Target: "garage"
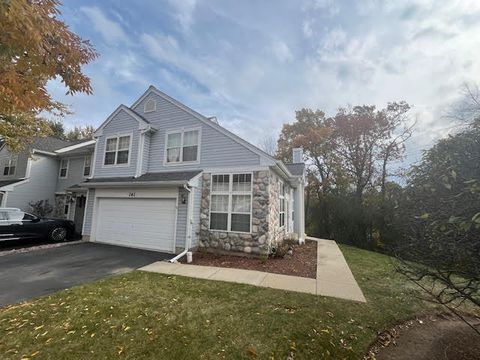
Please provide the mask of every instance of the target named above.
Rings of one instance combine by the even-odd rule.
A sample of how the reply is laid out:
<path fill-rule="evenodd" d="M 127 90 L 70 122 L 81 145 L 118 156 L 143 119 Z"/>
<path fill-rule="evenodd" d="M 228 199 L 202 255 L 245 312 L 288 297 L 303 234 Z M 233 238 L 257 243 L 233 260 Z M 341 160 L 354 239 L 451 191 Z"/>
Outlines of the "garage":
<path fill-rule="evenodd" d="M 155 250 L 166 252 L 174 252 L 175 246 L 176 202 L 175 198 L 97 198 L 97 216 L 95 236 L 95 241 L 109 244 Z"/>

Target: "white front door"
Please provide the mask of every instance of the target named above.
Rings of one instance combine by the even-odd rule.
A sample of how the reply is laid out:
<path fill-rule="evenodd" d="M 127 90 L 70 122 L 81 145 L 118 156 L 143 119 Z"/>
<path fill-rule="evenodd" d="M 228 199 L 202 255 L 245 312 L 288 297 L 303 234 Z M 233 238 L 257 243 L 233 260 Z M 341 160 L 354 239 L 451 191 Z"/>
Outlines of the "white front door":
<path fill-rule="evenodd" d="M 156 198 L 98 198 L 98 211 L 95 240 L 99 242 L 169 252 L 175 252 L 175 237 L 176 203 L 176 199 Z"/>

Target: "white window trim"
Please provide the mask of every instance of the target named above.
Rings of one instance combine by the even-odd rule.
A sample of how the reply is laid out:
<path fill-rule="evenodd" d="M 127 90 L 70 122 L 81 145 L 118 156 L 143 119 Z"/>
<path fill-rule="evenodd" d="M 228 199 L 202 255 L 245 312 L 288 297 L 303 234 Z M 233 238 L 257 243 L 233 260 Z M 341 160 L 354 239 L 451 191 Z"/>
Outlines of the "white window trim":
<path fill-rule="evenodd" d="M 18 156 L 16 155 L 11 155 L 8 160 L 6 165 L 3 167 L 2 172 L 2 176 L 15 176 L 17 170 Z M 13 161 L 15 164 L 15 168 L 14 172 L 10 174 L 10 170 L 12 166 L 11 167 Z M 4 173 L 6 166 L 9 169 L 8 174 L 4 175 Z"/>
<path fill-rule="evenodd" d="M 88 154 L 84 156 L 84 163 L 82 176 L 85 178 L 87 178 L 91 176 L 92 172 L 93 159 L 93 155 L 92 154 Z M 85 175 L 86 161 L 89 156 L 90 158 L 90 169 L 89 174 Z"/>
<path fill-rule="evenodd" d="M 209 211 L 209 230 L 212 231 L 233 233 L 250 234 L 252 233 L 253 209 L 253 172 L 219 172 L 217 173 L 211 173 L 210 178 L 210 188 Z M 232 200 L 232 195 L 250 195 L 251 200 L 250 203 L 250 230 L 247 232 L 239 231 L 235 231 L 231 230 Z M 211 215 L 212 195 L 228 195 L 227 220 L 227 230 L 217 229 L 211 229 Z M 243 174 L 251 174 L 251 191 L 237 191 L 233 192 L 233 175 L 240 175 Z M 229 175 L 229 191 L 219 191 L 213 192 L 213 175 Z"/>
<path fill-rule="evenodd" d="M 59 177 L 61 179 L 67 179 L 68 177 L 69 167 L 70 159 L 68 158 L 60 159 Z M 67 162 L 67 163 L 66 169 L 65 176 L 61 176 L 62 168 L 62 163 L 65 159 Z"/>
<path fill-rule="evenodd" d="M 198 164 L 200 163 L 201 149 L 202 127 L 185 128 L 181 127 L 183 128 L 177 129 L 167 130 L 165 134 L 164 153 L 164 166 L 176 166 L 183 165 Z M 168 147 L 167 149 L 168 143 L 168 135 L 178 133 L 182 134 L 181 135 L 180 158 L 183 159 L 183 143 L 184 133 L 191 131 L 198 131 L 197 159 L 196 161 L 189 161 L 167 162 Z"/>
<path fill-rule="evenodd" d="M 106 168 L 119 167 L 129 167 L 131 159 L 132 153 L 133 133 L 125 133 L 123 134 L 118 134 L 112 135 L 105 137 L 103 153 L 102 162 L 102 167 Z M 124 164 L 116 164 L 118 154 L 119 138 L 122 137 L 126 137 L 128 136 L 130 138 L 129 143 L 129 147 L 128 162 Z M 105 158 L 107 146 L 107 141 L 112 138 L 116 138 L 117 140 L 116 144 L 115 157 L 115 163 L 113 164 L 105 164 Z"/>
<path fill-rule="evenodd" d="M 157 101 L 154 99 L 150 98 L 146 100 L 144 106 L 144 113 L 146 113 L 155 112 L 157 108 L 156 105 L 157 105 Z M 147 103 L 150 103 L 148 102 L 152 102 L 154 103 L 154 107 L 153 110 L 147 110 Z"/>
<path fill-rule="evenodd" d="M 286 208 L 285 189 L 285 183 L 282 181 L 280 181 L 279 201 L 279 228 L 281 229 L 285 227 L 286 221 Z M 283 214 L 283 224 L 281 224 L 281 214 Z M 283 211 L 281 211 L 281 203 L 283 200 Z M 283 186 L 283 194 L 281 190 Z"/>

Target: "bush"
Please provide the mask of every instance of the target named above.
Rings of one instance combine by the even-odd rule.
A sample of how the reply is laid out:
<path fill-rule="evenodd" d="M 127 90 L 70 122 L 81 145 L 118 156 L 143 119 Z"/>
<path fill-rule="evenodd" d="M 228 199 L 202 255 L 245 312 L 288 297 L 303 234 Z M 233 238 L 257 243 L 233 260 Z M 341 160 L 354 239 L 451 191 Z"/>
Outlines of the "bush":
<path fill-rule="evenodd" d="M 53 205 L 49 204 L 48 200 L 40 200 L 38 201 L 33 201 L 29 203 L 30 208 L 30 212 L 37 216 L 41 218 L 47 217 L 49 215 L 53 212 Z"/>

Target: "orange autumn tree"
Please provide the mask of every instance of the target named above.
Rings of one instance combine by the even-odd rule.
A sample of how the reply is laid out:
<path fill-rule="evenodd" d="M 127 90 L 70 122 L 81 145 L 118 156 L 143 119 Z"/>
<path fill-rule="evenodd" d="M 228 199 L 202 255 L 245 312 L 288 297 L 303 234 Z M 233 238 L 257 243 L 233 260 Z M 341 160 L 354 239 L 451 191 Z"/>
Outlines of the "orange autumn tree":
<path fill-rule="evenodd" d="M 91 81 L 82 71 L 81 67 L 93 60 L 98 56 L 88 40 L 84 40 L 69 30 L 68 26 L 58 18 L 60 14 L 59 8 L 60 4 L 57 0 L 0 0 L 0 136 L 12 150 L 18 151 L 35 136 L 45 136 L 51 134 L 51 129 L 41 115 L 48 114 L 63 116 L 68 112 L 66 105 L 53 99 L 47 90 L 47 81 L 54 79 L 60 79 L 67 89 L 67 94 L 72 95 L 78 92 L 92 93 Z"/>

